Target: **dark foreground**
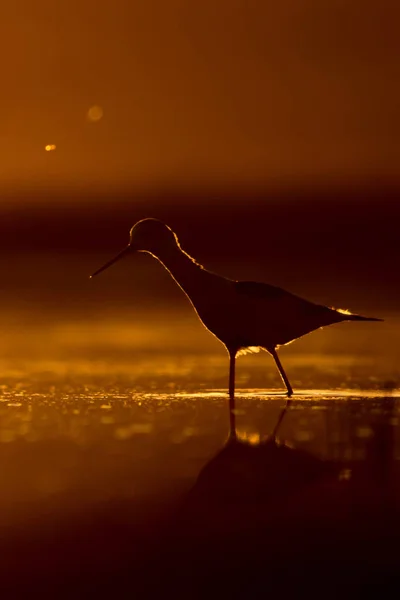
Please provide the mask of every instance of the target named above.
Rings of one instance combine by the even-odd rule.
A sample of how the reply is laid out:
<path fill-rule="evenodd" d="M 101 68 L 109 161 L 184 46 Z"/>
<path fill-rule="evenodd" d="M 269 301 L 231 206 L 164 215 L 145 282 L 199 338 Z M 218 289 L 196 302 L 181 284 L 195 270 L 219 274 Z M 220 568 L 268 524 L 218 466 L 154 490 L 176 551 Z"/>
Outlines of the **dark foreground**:
<path fill-rule="evenodd" d="M 121 486 L 107 498 L 99 492 L 87 454 L 79 454 L 86 470 L 86 486 L 83 478 L 73 492 L 64 489 L 36 499 L 31 495 L 24 506 L 23 492 L 16 501 L 19 505 L 18 518 L 1 521 L 1 588 L 4 599 L 33 596 L 42 598 L 159 597 L 190 598 L 270 596 L 277 593 L 282 598 L 305 595 L 320 598 L 365 596 L 369 591 L 373 594 L 385 593 L 400 583 L 400 475 L 396 437 L 398 407 L 396 398 L 390 396 L 336 404 L 336 425 L 332 428 L 332 417 L 325 417 L 325 451 L 313 452 L 303 443 L 288 445 L 268 439 L 260 442 L 253 436 L 238 442 L 229 442 L 203 465 L 196 480 L 194 463 L 179 480 L 171 478 L 170 486 L 138 495 L 124 493 Z M 193 439 L 175 446 L 174 454 L 160 441 L 157 479 L 168 478 L 172 463 L 188 464 L 196 452 Z M 4 473 L 8 462 L 13 469 L 37 469 L 34 446 L 5 451 L 3 443 L 1 459 Z M 115 477 L 127 487 L 135 482 L 137 465 L 109 452 L 109 466 L 123 463 Z M 306 407 L 294 409 L 287 422 L 287 434 L 294 414 L 297 432 L 308 421 L 308 432 L 317 403 L 309 401 Z M 55 468 L 67 468 L 65 456 L 72 455 L 69 446 L 63 452 L 55 444 L 44 447 L 54 454 Z M 139 443 L 128 447 L 131 453 L 143 452 L 144 436 Z M 143 471 L 153 467 L 143 454 L 139 459 Z M 103 454 L 104 479 L 108 477 L 106 461 Z M 196 419 L 205 419 L 199 408 Z"/>

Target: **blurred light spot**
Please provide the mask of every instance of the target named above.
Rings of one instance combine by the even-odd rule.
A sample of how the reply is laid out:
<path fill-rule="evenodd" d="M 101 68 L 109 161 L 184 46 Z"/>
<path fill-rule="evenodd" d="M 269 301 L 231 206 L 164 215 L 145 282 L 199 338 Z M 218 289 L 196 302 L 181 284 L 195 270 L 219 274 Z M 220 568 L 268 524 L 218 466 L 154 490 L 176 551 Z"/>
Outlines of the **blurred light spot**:
<path fill-rule="evenodd" d="M 103 416 L 101 419 L 101 423 L 104 424 L 108 425 L 109 424 L 113 424 L 114 422 L 114 418 L 111 416 Z"/>
<path fill-rule="evenodd" d="M 239 440 L 249 443 L 251 445 L 257 445 L 260 443 L 261 437 L 259 433 L 257 432 L 251 432 L 244 430 L 237 430 L 237 436 Z"/>
<path fill-rule="evenodd" d="M 189 427 L 185 427 L 183 431 L 183 435 L 186 437 L 191 437 L 198 434 L 198 429 L 199 428 L 187 426 Z"/>
<path fill-rule="evenodd" d="M 123 427 L 119 427 L 115 432 L 115 437 L 120 440 L 128 439 L 132 436 L 136 434 L 144 434 L 151 433 L 153 427 L 151 423 L 136 423 Z"/>
<path fill-rule="evenodd" d="M 45 147 L 45 151 L 50 152 L 50 151 L 54 151 L 56 149 L 56 145 L 54 144 L 47 144 Z"/>
<path fill-rule="evenodd" d="M 358 427 L 356 430 L 356 436 L 362 439 L 366 439 L 372 436 L 374 434 L 373 433 L 372 429 L 368 426 L 361 426 L 363 427 Z"/>
<path fill-rule="evenodd" d="M 87 113 L 87 117 L 89 121 L 94 122 L 96 122 L 100 120 L 103 116 L 103 110 L 100 106 L 96 105 L 90 107 Z"/>
<path fill-rule="evenodd" d="M 30 424 L 25 422 L 23 424 L 22 422 L 18 429 L 18 433 L 20 436 L 24 436 L 28 434 L 30 430 Z"/>
<path fill-rule="evenodd" d="M 260 442 L 260 434 L 258 433 L 252 433 L 250 434 L 249 434 L 247 439 L 250 444 L 253 445 L 258 445 Z"/>
<path fill-rule="evenodd" d="M 313 436 L 312 436 L 311 432 L 304 430 L 300 430 L 295 434 L 295 438 L 297 441 L 304 442 L 309 441 L 311 440 Z"/>
<path fill-rule="evenodd" d="M 340 471 L 339 476 L 339 480 L 350 480 L 352 473 L 351 469 L 344 469 Z"/>

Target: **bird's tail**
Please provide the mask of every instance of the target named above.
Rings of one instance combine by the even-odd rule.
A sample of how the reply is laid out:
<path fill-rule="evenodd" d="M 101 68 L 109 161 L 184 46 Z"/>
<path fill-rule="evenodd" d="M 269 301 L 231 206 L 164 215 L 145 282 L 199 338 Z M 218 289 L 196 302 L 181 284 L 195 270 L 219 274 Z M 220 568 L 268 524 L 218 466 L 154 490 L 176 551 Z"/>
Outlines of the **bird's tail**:
<path fill-rule="evenodd" d="M 346 315 L 345 319 L 349 321 L 372 321 L 381 322 L 385 320 L 379 318 L 365 317 L 360 315 L 354 314 L 348 314 L 350 315 Z"/>
<path fill-rule="evenodd" d="M 339 318 L 339 314 L 340 316 L 340 321 L 374 321 L 378 322 L 378 321 L 382 322 L 383 320 L 384 319 L 370 317 L 366 317 L 361 315 L 351 313 L 349 310 L 345 309 L 337 308 L 333 308 L 332 306 L 332 310 L 334 310 L 337 314 Z"/>

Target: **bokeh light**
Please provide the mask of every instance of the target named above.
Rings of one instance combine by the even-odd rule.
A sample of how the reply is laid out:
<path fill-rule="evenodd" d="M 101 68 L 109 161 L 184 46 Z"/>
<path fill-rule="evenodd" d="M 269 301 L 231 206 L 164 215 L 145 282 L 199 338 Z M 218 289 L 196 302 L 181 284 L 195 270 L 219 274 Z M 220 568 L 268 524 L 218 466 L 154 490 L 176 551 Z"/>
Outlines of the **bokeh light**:
<path fill-rule="evenodd" d="M 103 115 L 103 108 L 97 105 L 93 105 L 95 106 L 90 107 L 87 113 L 87 117 L 89 121 L 94 122 L 96 122 L 102 119 Z"/>

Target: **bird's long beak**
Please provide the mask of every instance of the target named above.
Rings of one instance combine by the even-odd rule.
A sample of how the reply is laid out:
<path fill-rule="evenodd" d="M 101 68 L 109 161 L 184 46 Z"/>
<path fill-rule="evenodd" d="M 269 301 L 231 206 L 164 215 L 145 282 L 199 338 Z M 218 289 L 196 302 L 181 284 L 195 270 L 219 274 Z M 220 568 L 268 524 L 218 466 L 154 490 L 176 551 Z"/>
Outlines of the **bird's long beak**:
<path fill-rule="evenodd" d="M 111 266 L 126 255 L 134 249 L 129 245 L 125 248 L 114 257 L 97 270 L 89 277 L 92 278 L 99 274 Z"/>

